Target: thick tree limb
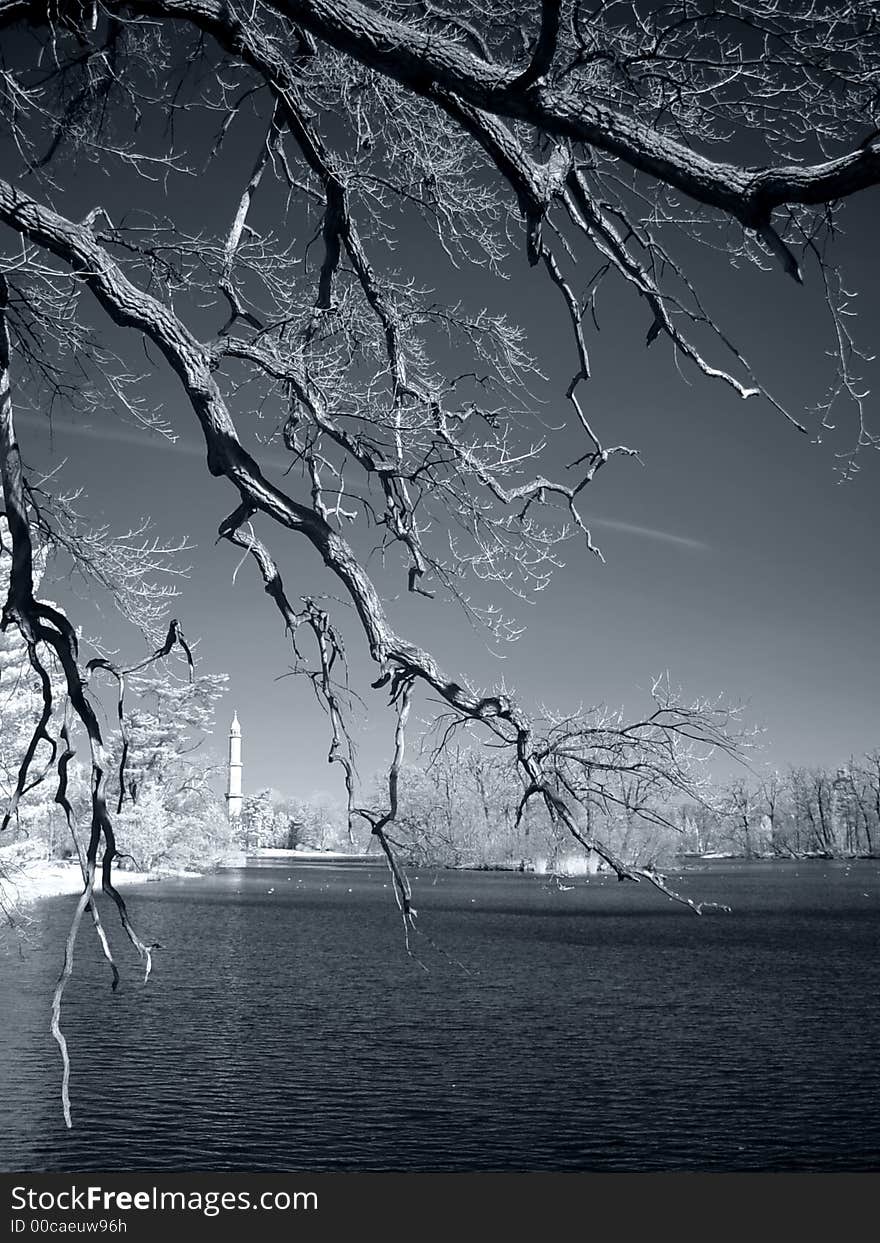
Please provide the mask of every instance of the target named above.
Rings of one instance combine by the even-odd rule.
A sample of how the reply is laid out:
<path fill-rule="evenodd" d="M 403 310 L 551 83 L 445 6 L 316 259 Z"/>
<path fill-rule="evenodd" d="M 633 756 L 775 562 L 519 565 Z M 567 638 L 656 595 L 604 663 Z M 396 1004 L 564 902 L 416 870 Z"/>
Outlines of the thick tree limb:
<path fill-rule="evenodd" d="M 839 199 L 880 183 L 880 144 L 869 140 L 842 157 L 813 164 L 749 167 L 707 157 L 659 129 L 609 106 L 597 104 L 571 85 L 536 82 L 526 92 L 518 88 L 508 66 L 490 62 L 442 36 L 394 20 L 355 0 L 275 0 L 267 5 L 310 34 L 431 100 L 446 91 L 486 112 L 526 123 L 548 136 L 580 142 L 615 157 L 701 203 L 725 211 L 747 228 L 759 230 L 767 225 L 774 209 L 787 204 L 817 205 Z M 108 10 L 190 21 L 217 34 L 223 44 L 239 40 L 244 27 L 220 0 L 130 0 L 123 4 L 107 3 Z M 31 0 L 0 0 L 0 27 L 24 19 L 46 19 Z"/>
<path fill-rule="evenodd" d="M 880 145 L 870 143 L 840 158 L 812 165 L 751 168 L 707 158 L 665 133 L 615 109 L 595 104 L 573 88 L 542 83 L 525 92 L 516 89 L 507 67 L 485 61 L 458 44 L 391 19 L 354 0 L 275 0 L 273 6 L 322 40 L 430 99 L 438 87 L 485 111 L 524 122 L 549 135 L 579 141 L 618 158 L 705 205 L 722 209 L 748 228 L 758 229 L 767 223 L 774 208 L 788 203 L 821 204 L 880 183 Z"/>

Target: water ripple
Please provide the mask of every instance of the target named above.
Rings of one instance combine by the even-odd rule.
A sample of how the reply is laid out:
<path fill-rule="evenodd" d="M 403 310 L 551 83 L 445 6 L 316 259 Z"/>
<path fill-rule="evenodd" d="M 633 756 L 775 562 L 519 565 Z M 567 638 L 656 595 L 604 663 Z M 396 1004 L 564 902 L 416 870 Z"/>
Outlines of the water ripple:
<path fill-rule="evenodd" d="M 422 921 L 436 943 L 468 965 L 469 974 L 417 939 L 431 971 L 427 975 L 404 954 L 384 872 L 378 869 L 292 869 L 286 862 L 276 871 L 250 869 L 196 882 L 150 887 L 131 899 L 140 926 L 163 944 L 150 985 L 139 987 L 136 963 L 126 960 L 121 991 L 111 996 L 97 951 L 85 932 L 63 1012 L 73 1062 L 74 1131 L 66 1133 L 60 1115 L 58 1054 L 48 1034 L 48 1006 L 70 901 L 49 901 L 24 957 L 0 959 L 0 1063 L 5 1079 L 0 1115 L 0 1167 L 7 1170 L 660 1170 L 858 1170 L 878 1167 L 880 1066 L 875 1000 L 879 981 L 880 867 L 867 863 L 845 868 L 730 866 L 683 878 L 703 897 L 732 902 L 735 915 L 697 919 L 637 887 L 594 883 L 560 893 L 531 876 L 441 874 L 417 890 Z"/>

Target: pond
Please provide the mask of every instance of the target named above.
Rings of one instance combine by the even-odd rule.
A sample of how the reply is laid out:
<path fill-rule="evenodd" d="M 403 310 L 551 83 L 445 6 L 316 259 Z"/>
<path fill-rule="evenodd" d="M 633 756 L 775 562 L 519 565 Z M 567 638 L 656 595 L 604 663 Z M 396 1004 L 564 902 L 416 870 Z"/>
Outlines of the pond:
<path fill-rule="evenodd" d="M 7 1171 L 648 1170 L 866 1170 L 880 1167 L 880 1023 L 880 862 L 704 863 L 670 875 L 670 883 L 699 899 L 730 902 L 733 913 L 696 916 L 653 890 L 600 877 L 559 885 L 536 875 L 416 870 L 413 881 L 421 931 L 408 958 L 388 876 L 381 865 L 294 865 L 283 861 L 188 881 L 169 881 L 126 891 L 137 928 L 161 945 L 149 985 L 142 988 L 136 959 L 117 930 L 114 939 L 124 981 L 114 996 L 90 926 L 83 922 L 74 977 L 65 996 L 64 1026 L 71 1047 L 73 1131 L 65 1130 L 60 1107 L 60 1058 L 48 1031 L 50 1001 L 74 898 L 45 901 L 27 943 L 0 956 L 0 1168 Z"/>

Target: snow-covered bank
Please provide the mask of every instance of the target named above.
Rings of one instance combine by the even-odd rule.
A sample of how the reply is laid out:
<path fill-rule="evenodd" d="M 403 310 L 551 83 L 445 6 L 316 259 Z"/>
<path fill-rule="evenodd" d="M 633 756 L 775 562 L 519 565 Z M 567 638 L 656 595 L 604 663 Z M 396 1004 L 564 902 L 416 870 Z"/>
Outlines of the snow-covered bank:
<path fill-rule="evenodd" d="M 0 910 L 8 911 L 29 906 L 43 898 L 80 893 L 83 886 L 81 869 L 77 863 L 36 857 L 23 843 L 0 849 Z M 163 873 L 114 870 L 114 885 L 119 888 L 159 881 L 168 875 L 181 876 L 199 874 L 181 872 Z M 96 886 L 100 890 L 100 879 Z"/>

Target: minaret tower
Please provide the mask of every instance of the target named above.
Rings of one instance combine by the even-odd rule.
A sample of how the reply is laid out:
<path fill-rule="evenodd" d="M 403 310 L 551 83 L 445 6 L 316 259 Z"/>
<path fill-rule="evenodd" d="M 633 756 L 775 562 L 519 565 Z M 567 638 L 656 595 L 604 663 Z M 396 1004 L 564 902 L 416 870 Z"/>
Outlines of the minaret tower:
<path fill-rule="evenodd" d="M 228 784 L 227 793 L 228 817 L 230 821 L 240 819 L 242 808 L 242 772 L 241 749 L 242 742 L 240 722 L 235 711 L 230 728 L 229 739 Z"/>

